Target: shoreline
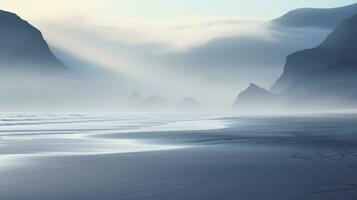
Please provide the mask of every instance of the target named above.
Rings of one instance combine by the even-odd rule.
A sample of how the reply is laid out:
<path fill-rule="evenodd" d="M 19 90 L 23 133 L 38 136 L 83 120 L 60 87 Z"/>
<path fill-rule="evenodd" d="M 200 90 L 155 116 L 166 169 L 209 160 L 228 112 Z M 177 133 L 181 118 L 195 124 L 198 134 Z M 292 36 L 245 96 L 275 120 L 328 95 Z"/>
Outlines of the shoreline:
<path fill-rule="evenodd" d="M 339 115 L 334 117 L 257 117 L 219 119 L 230 125 L 224 129 L 171 131 L 171 128 L 162 131 L 80 135 L 79 140 L 73 140 L 73 135 L 65 135 L 70 139 L 62 141 L 58 137 L 33 140 L 21 140 L 12 148 L 19 152 L 22 147 L 24 152 L 38 148 L 44 152 L 46 145 L 53 150 L 51 154 L 39 156 L 4 156 L 4 150 L 11 151 L 9 147 L 0 146 L 0 187 L 0 199 L 13 200 L 76 200 L 80 199 L 101 200 L 141 200 L 152 199 L 163 200 L 202 199 L 206 200 L 227 199 L 236 199 L 259 200 L 263 197 L 268 200 L 285 199 L 295 200 L 354 199 L 357 195 L 357 134 L 357 117 Z M 142 151 L 122 153 L 100 153 L 78 155 L 78 150 L 84 151 L 107 148 L 111 151 L 116 148 L 129 149 L 125 144 L 110 146 L 108 141 L 127 141 L 140 141 L 146 145 L 183 146 L 187 148 L 161 149 L 154 151 Z M 55 151 L 62 150 L 77 152 L 77 155 L 54 155 Z M 95 141 L 82 144 L 83 140 Z M 98 145 L 99 140 L 104 143 Z M 29 145 L 27 150 L 25 144 Z"/>

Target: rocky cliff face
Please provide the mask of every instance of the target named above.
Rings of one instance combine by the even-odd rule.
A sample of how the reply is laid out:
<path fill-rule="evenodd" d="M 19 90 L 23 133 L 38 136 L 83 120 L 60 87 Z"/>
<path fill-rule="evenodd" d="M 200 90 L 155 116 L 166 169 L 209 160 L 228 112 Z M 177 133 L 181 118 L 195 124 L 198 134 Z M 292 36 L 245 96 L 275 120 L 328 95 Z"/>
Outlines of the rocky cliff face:
<path fill-rule="evenodd" d="M 307 83 L 311 84 L 311 82 L 322 82 L 325 76 L 330 76 L 335 77 L 339 74 L 349 71 L 353 74 L 357 66 L 357 15 L 355 15 L 338 26 L 326 39 L 322 44 L 315 48 L 297 52 L 287 57 L 287 60 L 283 75 L 272 88 L 272 92 L 278 93 L 286 91 L 291 87 L 295 88 L 300 84 L 301 86 L 303 80 Z M 351 78 L 349 74 L 345 75 L 349 75 L 344 78 L 346 80 Z M 354 79 L 350 81 L 354 81 Z"/>
<path fill-rule="evenodd" d="M 275 96 L 274 103 L 282 105 L 287 103 L 291 106 L 298 106 L 322 109 L 331 108 L 350 108 L 357 105 L 357 77 L 357 14 L 350 18 L 338 26 L 326 39 L 322 44 L 312 49 L 300 51 L 288 56 L 284 72 L 280 79 L 276 82 L 271 91 Z M 270 102 L 271 98 L 260 95 L 262 92 L 258 90 L 246 94 L 245 90 L 237 99 L 242 99 L 242 94 L 248 99 L 258 99 L 263 102 Z M 244 101 L 240 100 L 235 103 L 246 108 L 256 108 L 256 104 L 249 101 Z"/>
<path fill-rule="evenodd" d="M 20 18 L 16 14 L 4 11 L 0 11 L 0 63 L 1 69 L 7 68 L 8 69 L 18 69 L 18 68 L 30 70 L 31 71 L 35 69 L 46 70 L 62 70 L 66 68 L 52 53 L 48 45 L 44 39 L 40 31 L 27 22 Z"/>

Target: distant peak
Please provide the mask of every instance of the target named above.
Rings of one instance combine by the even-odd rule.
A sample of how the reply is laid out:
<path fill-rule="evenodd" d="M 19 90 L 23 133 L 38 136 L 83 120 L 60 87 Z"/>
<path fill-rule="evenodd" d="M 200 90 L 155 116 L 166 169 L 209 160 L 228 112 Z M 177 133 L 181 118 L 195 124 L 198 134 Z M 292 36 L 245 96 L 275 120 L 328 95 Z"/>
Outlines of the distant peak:
<path fill-rule="evenodd" d="M 251 83 L 248 88 L 248 90 L 254 90 L 252 89 L 257 90 L 262 90 L 266 91 L 266 90 L 253 83 Z"/>
<path fill-rule="evenodd" d="M 265 89 L 260 87 L 257 85 L 253 83 L 251 83 L 249 87 L 247 89 L 242 92 L 241 91 L 241 95 L 252 94 L 270 94 L 270 92 L 269 91 Z"/>

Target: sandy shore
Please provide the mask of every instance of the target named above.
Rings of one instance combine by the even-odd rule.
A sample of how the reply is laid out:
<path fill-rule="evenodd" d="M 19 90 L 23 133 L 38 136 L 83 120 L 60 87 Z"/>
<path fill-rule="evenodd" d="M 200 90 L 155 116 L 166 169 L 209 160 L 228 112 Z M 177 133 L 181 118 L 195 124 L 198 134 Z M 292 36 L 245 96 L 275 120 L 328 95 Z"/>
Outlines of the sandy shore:
<path fill-rule="evenodd" d="M 326 115 L 309 117 L 291 117 L 231 118 L 221 119 L 232 125 L 222 129 L 183 131 L 165 131 L 93 134 L 90 138 L 100 138 L 108 140 L 139 140 L 148 145 L 180 146 L 184 148 L 162 149 L 147 151 L 112 153 L 103 153 L 83 155 L 48 154 L 36 155 L 30 154 L 14 155 L 4 150 L 4 144 L 0 150 L 0 199 L 9 200 L 71 200 L 86 199 L 95 200 L 118 199 L 122 200 L 153 199 L 165 200 L 170 199 L 178 200 L 185 199 L 236 199 L 255 200 L 266 199 L 270 200 L 283 199 L 295 200 L 357 199 L 357 115 Z"/>

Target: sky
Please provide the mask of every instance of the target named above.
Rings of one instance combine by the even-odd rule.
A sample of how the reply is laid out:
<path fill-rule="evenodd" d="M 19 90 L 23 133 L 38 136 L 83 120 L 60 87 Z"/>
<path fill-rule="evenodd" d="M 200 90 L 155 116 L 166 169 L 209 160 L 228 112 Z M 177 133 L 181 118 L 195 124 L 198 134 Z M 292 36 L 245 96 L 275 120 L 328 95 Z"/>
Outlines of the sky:
<path fill-rule="evenodd" d="M 267 1 L 255 0 L 164 0 L 75 0 L 1 0 L 1 7 L 7 10 L 13 11 L 28 18 L 33 18 L 37 17 L 44 18 L 49 18 L 53 17 L 60 18 L 64 17 L 89 15 L 108 16 L 131 18 L 145 20 L 158 20 L 197 17 L 227 17 L 258 18 L 268 19 L 278 17 L 283 13 L 295 8 L 304 7 L 333 7 L 346 5 L 356 3 L 356 0 L 271 0 Z"/>

